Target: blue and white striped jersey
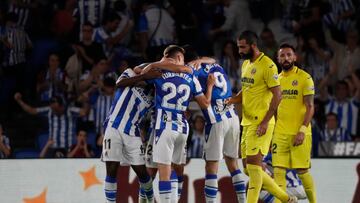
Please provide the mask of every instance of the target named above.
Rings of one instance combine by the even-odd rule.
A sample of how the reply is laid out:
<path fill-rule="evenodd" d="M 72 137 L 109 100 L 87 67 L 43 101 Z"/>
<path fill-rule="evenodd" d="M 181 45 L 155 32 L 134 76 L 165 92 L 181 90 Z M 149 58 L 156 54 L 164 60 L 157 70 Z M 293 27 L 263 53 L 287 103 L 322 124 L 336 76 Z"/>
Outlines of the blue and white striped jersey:
<path fill-rule="evenodd" d="M 168 129 L 186 134 L 188 133 L 188 123 L 184 114 L 189 104 L 190 96 L 198 96 L 203 94 L 201 86 L 197 79 L 194 75 L 185 73 L 176 73 L 164 71 L 162 77 L 148 81 L 150 83 L 155 85 L 155 104 L 156 118 L 155 129 L 158 130 L 157 135 L 159 135 L 163 129 Z"/>
<path fill-rule="evenodd" d="M 36 112 L 40 115 L 48 117 L 49 135 L 55 142 L 52 146 L 54 148 L 68 148 L 75 142 L 76 126 L 76 120 L 80 112 L 80 108 L 76 107 L 70 107 L 66 108 L 64 114 L 60 115 L 55 114 L 49 106 L 44 107 L 36 108 Z"/>
<path fill-rule="evenodd" d="M 233 105 L 225 105 L 224 103 L 225 99 L 229 98 L 232 94 L 232 90 L 229 78 L 222 67 L 218 64 L 202 64 L 200 69 L 194 72 L 196 76 L 199 80 L 204 93 L 207 91 L 207 79 L 209 74 L 214 74 L 216 80 L 213 89 L 211 101 L 211 105 L 206 109 L 202 109 L 206 123 L 210 124 L 216 123 L 228 118 L 231 118 L 237 115 Z"/>
<path fill-rule="evenodd" d="M 111 1 L 107 0 L 78 0 L 77 3 L 76 9 L 74 11 L 73 16 L 79 19 L 80 25 L 82 25 L 86 22 L 88 21 L 93 24 L 94 27 L 101 25 L 104 16 L 109 7 Z"/>
<path fill-rule="evenodd" d="M 90 99 L 91 109 L 89 115 L 89 120 L 94 122 L 96 133 L 104 133 L 103 124 L 108 114 L 112 104 L 113 96 L 111 95 L 106 95 L 101 92 L 102 91 L 97 91 L 91 95 Z"/>
<path fill-rule="evenodd" d="M 140 129 L 139 125 L 141 120 L 148 111 L 153 105 L 152 88 L 145 88 L 135 86 L 131 87 L 120 88 L 116 90 L 114 98 L 111 107 L 110 112 L 104 124 L 105 127 L 111 127 L 115 128 L 124 133 L 131 136 L 140 136 Z M 123 78 L 128 78 L 132 77 L 136 75 L 132 69 L 126 69 L 118 79 L 119 80 Z"/>

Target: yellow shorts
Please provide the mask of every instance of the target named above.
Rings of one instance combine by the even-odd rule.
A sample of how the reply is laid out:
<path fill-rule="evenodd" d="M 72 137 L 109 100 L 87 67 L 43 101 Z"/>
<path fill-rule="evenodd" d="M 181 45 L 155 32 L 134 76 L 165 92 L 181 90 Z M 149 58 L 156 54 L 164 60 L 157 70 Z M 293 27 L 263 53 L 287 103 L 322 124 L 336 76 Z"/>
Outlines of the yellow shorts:
<path fill-rule="evenodd" d="M 295 135 L 278 134 L 274 134 L 272 142 L 272 162 L 273 166 L 277 166 L 286 168 L 299 169 L 306 169 L 310 168 L 311 164 L 310 162 L 312 142 L 312 138 L 311 134 L 305 135 L 304 141 L 301 145 L 297 146 L 293 146 L 293 142 L 295 137 Z"/>
<path fill-rule="evenodd" d="M 256 133 L 258 126 L 259 125 L 255 125 L 243 126 L 243 128 L 241 140 L 241 156 L 243 159 L 247 157 L 245 156 L 250 156 L 258 154 L 260 150 L 262 155 L 266 155 L 268 153 L 270 146 L 274 129 L 274 124 L 269 124 L 267 130 L 265 134 L 259 137 Z"/>

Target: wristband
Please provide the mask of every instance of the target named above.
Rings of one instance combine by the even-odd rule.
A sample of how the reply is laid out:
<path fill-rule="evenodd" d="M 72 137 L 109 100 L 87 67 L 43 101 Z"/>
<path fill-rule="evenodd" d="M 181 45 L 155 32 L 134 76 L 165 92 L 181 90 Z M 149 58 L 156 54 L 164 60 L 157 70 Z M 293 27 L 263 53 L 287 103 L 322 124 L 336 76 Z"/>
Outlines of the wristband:
<path fill-rule="evenodd" d="M 307 130 L 307 127 L 304 125 L 302 125 L 299 130 L 299 132 L 301 132 L 305 134 Z"/>

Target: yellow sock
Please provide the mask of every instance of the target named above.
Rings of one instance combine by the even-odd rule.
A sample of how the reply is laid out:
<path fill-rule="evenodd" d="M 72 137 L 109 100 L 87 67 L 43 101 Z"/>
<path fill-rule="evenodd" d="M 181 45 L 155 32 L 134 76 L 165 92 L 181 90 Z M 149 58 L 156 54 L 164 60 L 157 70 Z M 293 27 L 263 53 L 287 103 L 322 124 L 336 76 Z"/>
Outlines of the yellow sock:
<path fill-rule="evenodd" d="M 259 195 L 262 185 L 262 177 L 261 173 L 263 172 L 262 169 L 262 167 L 257 165 L 247 164 L 247 168 L 249 175 L 249 181 L 247 197 L 247 203 L 257 203 L 258 201 Z"/>
<path fill-rule="evenodd" d="M 309 172 L 305 172 L 307 173 L 299 174 L 298 174 L 300 179 L 301 179 L 303 185 L 308 199 L 309 201 L 309 203 L 316 203 L 316 192 L 313 179 Z"/>
<path fill-rule="evenodd" d="M 289 195 L 281 188 L 275 183 L 274 179 L 271 178 L 266 172 L 262 171 L 262 172 L 263 188 L 269 192 L 275 197 L 281 201 L 282 202 L 287 202 L 289 199 Z"/>
<path fill-rule="evenodd" d="M 277 185 L 279 185 L 279 186 L 282 190 L 286 192 L 286 169 L 277 167 L 274 167 L 274 179 Z M 275 203 L 281 203 L 281 201 L 279 199 L 275 199 Z"/>

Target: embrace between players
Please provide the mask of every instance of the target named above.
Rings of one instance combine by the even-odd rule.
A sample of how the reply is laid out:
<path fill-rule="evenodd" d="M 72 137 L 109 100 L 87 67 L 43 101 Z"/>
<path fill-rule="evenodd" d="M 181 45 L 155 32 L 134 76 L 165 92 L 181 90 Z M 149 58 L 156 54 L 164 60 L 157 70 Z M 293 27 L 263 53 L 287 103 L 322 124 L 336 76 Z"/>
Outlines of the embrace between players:
<path fill-rule="evenodd" d="M 189 126 L 185 113 L 192 98 L 199 104 L 206 122 L 205 131 L 205 143 L 203 157 L 206 161 L 204 194 L 206 203 L 216 203 L 218 189 L 217 174 L 219 161 L 224 158 L 239 202 L 257 203 L 260 195 L 264 201 L 269 202 L 275 198 L 275 202 L 297 202 L 297 198 L 307 197 L 311 203 L 316 202 L 314 184 L 310 174 L 311 128 L 310 123 L 314 109 L 313 101 L 314 87 L 311 76 L 294 65 L 296 57 L 294 48 L 287 44 L 281 45 L 278 54 L 278 61 L 283 71 L 278 75 L 278 69 L 272 60 L 259 51 L 257 47 L 257 36 L 253 32 L 244 31 L 237 40 L 240 55 L 244 60 L 241 72 L 242 91 L 232 97 L 230 81 L 223 68 L 212 59 L 207 57 L 199 58 L 195 51 L 174 45 L 168 46 L 164 51 L 162 60 L 125 70 L 117 81 L 117 88 L 109 115 L 105 122 L 105 133 L 103 146 L 102 159 L 106 164 L 105 194 L 107 202 L 116 202 L 117 185 L 116 178 L 118 165 L 130 165 L 138 177 L 140 186 L 139 195 L 139 202 L 154 202 L 153 187 L 153 180 L 158 170 L 159 176 L 159 201 L 163 203 L 178 202 L 182 190 L 184 166 L 186 161 L 186 142 L 189 132 Z M 306 195 L 287 191 L 287 169 L 295 169 L 301 181 Z M 143 147 L 143 141 L 140 135 L 140 122 L 147 114 L 151 114 L 150 132 L 147 138 L 147 146 Z M 268 153 L 272 141 L 272 162 L 274 179 L 263 170 L 263 159 Z M 241 151 L 245 174 L 249 176 L 247 192 L 244 176 L 240 171 L 238 163 L 239 151 Z M 242 104 L 242 124 L 243 128 L 241 140 L 239 119 L 233 104 Z M 259 195 L 262 189 L 271 194 Z M 283 95 L 290 92 L 293 95 Z M 277 118 L 276 123 L 274 117 L 275 113 Z"/>

